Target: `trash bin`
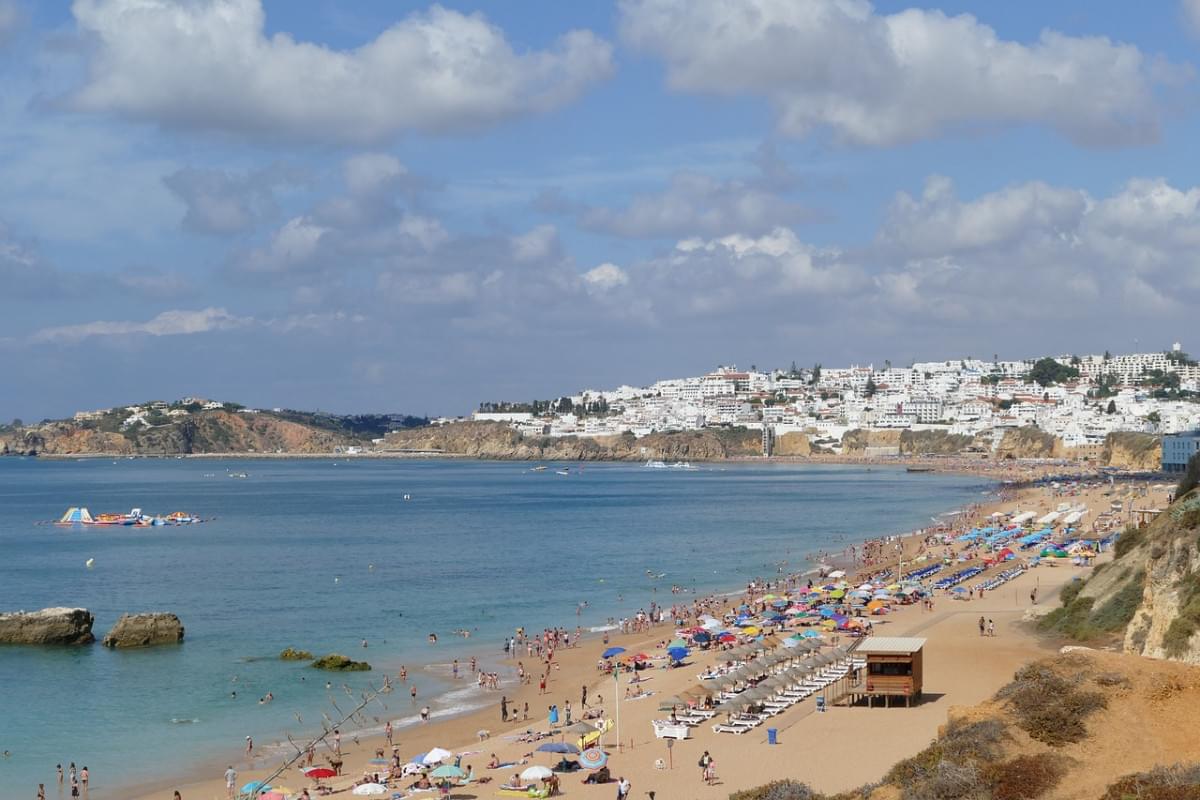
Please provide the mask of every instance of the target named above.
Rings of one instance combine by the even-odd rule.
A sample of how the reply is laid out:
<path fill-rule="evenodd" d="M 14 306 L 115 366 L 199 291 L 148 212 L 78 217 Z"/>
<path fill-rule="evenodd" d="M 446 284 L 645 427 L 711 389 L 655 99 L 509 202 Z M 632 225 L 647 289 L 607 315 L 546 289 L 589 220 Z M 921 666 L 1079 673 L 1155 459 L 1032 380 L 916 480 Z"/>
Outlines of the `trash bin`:
<path fill-rule="evenodd" d="M 816 708 L 818 712 L 823 712 L 826 710 L 825 703 L 825 698 L 821 696 L 815 697 Z"/>
<path fill-rule="evenodd" d="M 767 728 L 768 744 L 771 745 L 777 745 L 777 728 Z"/>

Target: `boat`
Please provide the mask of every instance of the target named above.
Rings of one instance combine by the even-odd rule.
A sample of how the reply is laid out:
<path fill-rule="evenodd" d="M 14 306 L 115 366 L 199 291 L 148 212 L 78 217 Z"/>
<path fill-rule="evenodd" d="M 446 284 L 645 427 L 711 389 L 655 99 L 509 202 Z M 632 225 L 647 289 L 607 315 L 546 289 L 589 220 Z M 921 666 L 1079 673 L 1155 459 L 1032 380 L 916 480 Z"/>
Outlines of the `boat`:
<path fill-rule="evenodd" d="M 547 467 L 543 465 L 539 465 L 530 469 L 530 471 L 535 472 L 541 472 L 546 471 Z"/>
<path fill-rule="evenodd" d="M 677 461 L 668 466 L 673 469 L 690 470 L 695 470 L 696 468 L 691 465 L 690 462 L 681 461 Z"/>
<path fill-rule="evenodd" d="M 910 466 L 906 468 L 906 472 L 913 473 L 926 473 L 933 472 L 933 467 L 917 466 Z"/>
<path fill-rule="evenodd" d="M 178 511 L 164 516 L 147 515 L 138 507 L 125 514 L 115 513 L 105 513 L 91 514 L 87 507 L 70 507 L 54 524 L 62 526 L 92 526 L 115 527 L 135 526 L 140 527 L 195 524 L 205 520 L 191 513 Z"/>
<path fill-rule="evenodd" d="M 659 460 L 649 460 L 643 465 L 647 468 L 660 469 L 666 469 L 667 467 L 666 462 Z"/>
<path fill-rule="evenodd" d="M 563 476 L 569 476 L 569 468 L 564 468 L 557 470 L 555 474 Z"/>

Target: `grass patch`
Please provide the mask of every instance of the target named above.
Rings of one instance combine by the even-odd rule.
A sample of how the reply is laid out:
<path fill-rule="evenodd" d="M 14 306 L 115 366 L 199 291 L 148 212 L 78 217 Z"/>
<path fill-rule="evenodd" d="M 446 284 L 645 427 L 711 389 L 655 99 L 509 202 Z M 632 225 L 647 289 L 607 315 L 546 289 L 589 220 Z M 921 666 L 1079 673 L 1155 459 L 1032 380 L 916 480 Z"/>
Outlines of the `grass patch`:
<path fill-rule="evenodd" d="M 1146 528 L 1139 528 L 1132 526 L 1127 526 L 1115 540 L 1114 547 L 1114 555 L 1115 559 L 1119 559 L 1142 543 L 1146 538 Z"/>
<path fill-rule="evenodd" d="M 997 696 L 1006 700 L 1018 725 L 1035 740 L 1054 747 L 1080 741 L 1086 736 L 1086 718 L 1106 706 L 1108 702 L 1103 694 L 1079 689 L 1079 681 L 1071 681 L 1043 665 L 1033 664 L 1023 668 L 1016 673 L 1014 681 L 1000 691 Z"/>
<path fill-rule="evenodd" d="M 1145 575 L 1144 571 L 1138 571 L 1129 577 L 1119 590 L 1091 615 L 1089 622 L 1093 627 L 1106 632 L 1122 632 L 1133 618 L 1142 600 Z"/>
<path fill-rule="evenodd" d="M 987 768 L 985 774 L 991 785 L 990 800 L 1035 800 L 1056 786 L 1062 777 L 1063 769 L 1061 761 L 1044 756 L 1020 755 L 1010 760 L 991 764 Z"/>
<path fill-rule="evenodd" d="M 1068 603 L 1054 610 L 1040 619 L 1038 623 L 1039 630 L 1064 636 L 1075 641 L 1088 641 L 1100 635 L 1103 632 L 1093 627 L 1090 620 L 1095 599 L 1090 597 L 1074 597 Z"/>

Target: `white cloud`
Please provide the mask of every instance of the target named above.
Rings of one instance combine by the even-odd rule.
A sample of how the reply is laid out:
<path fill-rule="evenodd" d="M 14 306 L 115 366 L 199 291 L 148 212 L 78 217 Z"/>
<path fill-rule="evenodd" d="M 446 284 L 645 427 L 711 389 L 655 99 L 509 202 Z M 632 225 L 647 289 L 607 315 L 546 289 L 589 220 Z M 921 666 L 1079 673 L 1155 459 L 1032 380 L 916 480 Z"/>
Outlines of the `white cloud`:
<path fill-rule="evenodd" d="M 323 235 L 327 233 L 328 229 L 315 223 L 308 217 L 293 217 L 275 232 L 266 246 L 254 249 L 239 259 L 239 265 L 247 271 L 264 273 L 283 272 L 307 266 L 315 255 Z"/>
<path fill-rule="evenodd" d="M 222 308 L 210 308 L 200 310 L 176 310 L 164 311 L 148 321 L 98 321 L 74 325 L 44 328 L 34 333 L 29 339 L 34 343 L 76 343 L 89 338 L 100 337 L 138 335 L 160 336 L 189 335 L 236 328 L 253 322 L 248 318 L 238 318 Z"/>
<path fill-rule="evenodd" d="M 629 283 L 629 278 L 626 272 L 616 264 L 606 262 L 584 273 L 583 278 L 590 290 L 604 292 Z"/>
<path fill-rule="evenodd" d="M 181 169 L 163 178 L 163 182 L 187 207 L 182 223 L 185 229 L 196 233 L 228 235 L 250 230 L 277 212 L 274 194 L 277 185 L 298 183 L 300 178 L 297 173 L 283 168 L 274 167 L 238 175 L 224 170 L 192 168 Z"/>
<path fill-rule="evenodd" d="M 661 191 L 637 195 L 623 209 L 589 208 L 579 215 L 580 224 L 587 229 L 628 237 L 645 237 L 718 236 L 737 232 L 755 234 L 764 233 L 776 227 L 801 221 L 810 215 L 803 207 L 753 183 L 740 180 L 721 180 L 702 174 L 682 172 L 672 176 L 666 188 Z"/>
<path fill-rule="evenodd" d="M 172 126 L 227 131 L 245 135 L 339 142 L 379 142 L 407 130 L 439 131 L 473 129 L 511 117 L 555 109 L 578 97 L 590 83 L 606 78 L 612 71 L 611 46 L 587 30 L 568 31 L 548 50 L 517 52 L 502 31 L 479 14 L 466 15 L 436 5 L 400 20 L 371 41 L 353 50 L 337 50 L 280 33 L 266 36 L 262 0 L 75 0 L 72 9 L 79 28 L 95 41 L 88 81 L 68 98 L 72 107 L 82 111 L 111 112 Z"/>
<path fill-rule="evenodd" d="M 371 194 L 380 188 L 385 187 L 408 175 L 408 169 L 393 155 L 381 153 L 364 153 L 353 156 L 346 160 L 344 167 L 345 182 L 348 190 L 354 194 Z"/>
<path fill-rule="evenodd" d="M 552 225 L 540 225 L 525 233 L 511 237 L 510 241 L 514 259 L 519 262 L 533 262 L 546 259 L 559 252 L 560 246 L 556 227 Z"/>
<path fill-rule="evenodd" d="M 857 144 L 883 146 L 934 136 L 962 128 L 1032 123 L 1050 126 L 1075 142 L 1091 145 L 1127 144 L 1155 138 L 1159 113 L 1152 92 L 1165 67 L 1151 63 L 1135 46 L 1115 43 L 1105 37 L 1074 37 L 1047 30 L 1030 44 L 1000 39 L 994 30 L 967 14 L 952 17 L 935 10 L 909 9 L 892 15 L 880 14 L 865 0 L 798 2 L 791 0 L 622 0 L 621 31 L 626 43 L 664 59 L 670 87 L 684 91 L 763 95 L 772 101 L 782 133 L 802 137 L 817 128 L 828 128 L 838 137 Z"/>

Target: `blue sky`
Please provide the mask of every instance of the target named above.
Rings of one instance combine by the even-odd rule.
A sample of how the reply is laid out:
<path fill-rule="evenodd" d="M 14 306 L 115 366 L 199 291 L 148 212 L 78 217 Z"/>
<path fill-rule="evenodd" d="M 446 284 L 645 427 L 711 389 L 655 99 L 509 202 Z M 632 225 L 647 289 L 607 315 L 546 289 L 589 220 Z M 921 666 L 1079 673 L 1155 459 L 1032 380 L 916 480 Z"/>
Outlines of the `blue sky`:
<path fill-rule="evenodd" d="M 1200 165 L 1196 156 L 1200 2 L 1143 4 L 1089 2 L 913 5 L 895 2 L 760 0 L 474 3 L 91 0 L 65 3 L 0 0 L 0 390 L 0 418 L 37 418 L 146 398 L 195 394 L 264 405 L 460 414 L 482 400 L 536 397 L 704 371 L 720 363 L 766 366 L 935 358 L 1163 348 L 1200 330 Z"/>

